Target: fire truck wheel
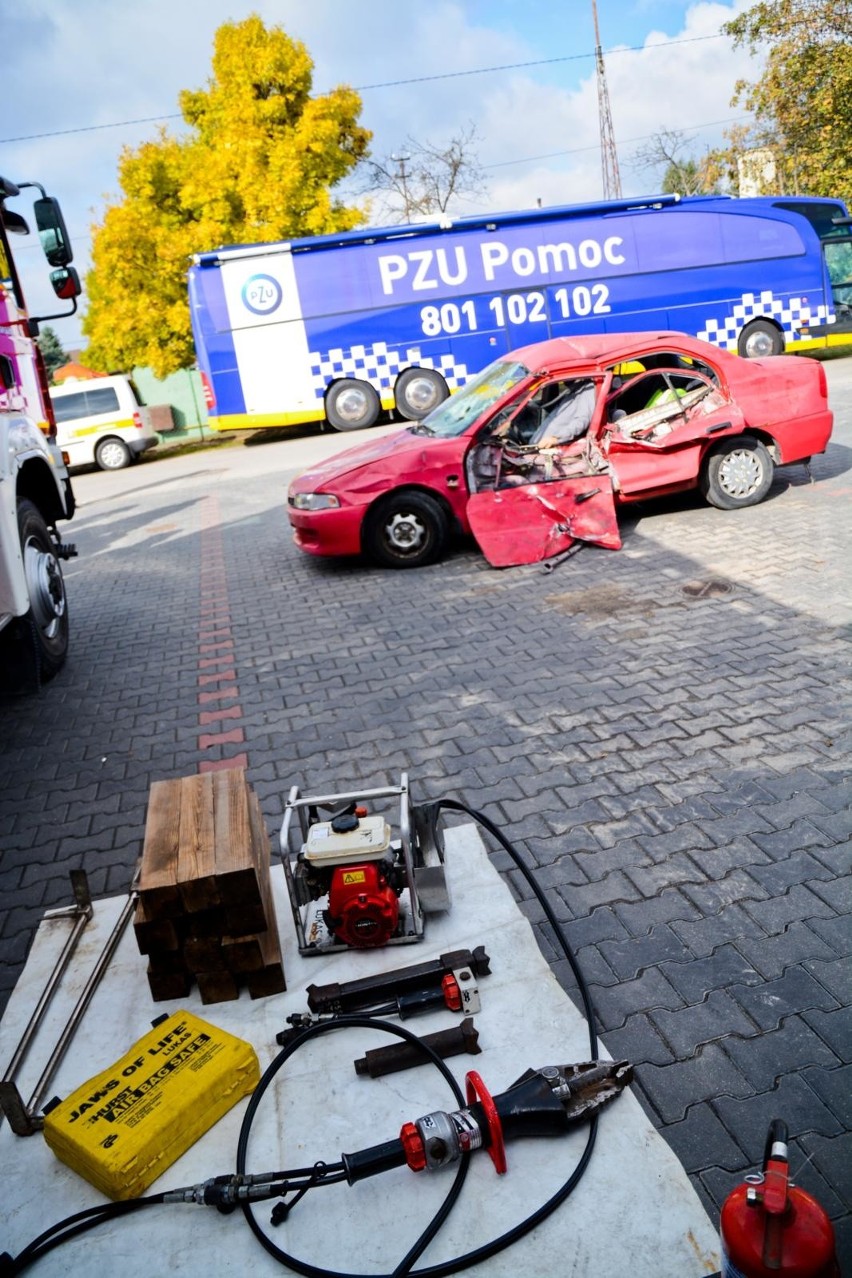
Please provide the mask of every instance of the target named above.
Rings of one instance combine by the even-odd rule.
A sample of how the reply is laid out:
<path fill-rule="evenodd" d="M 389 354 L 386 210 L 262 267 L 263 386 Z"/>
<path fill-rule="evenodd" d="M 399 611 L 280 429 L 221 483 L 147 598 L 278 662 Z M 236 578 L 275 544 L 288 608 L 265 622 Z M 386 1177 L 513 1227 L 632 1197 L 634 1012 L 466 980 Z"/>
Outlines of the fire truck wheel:
<path fill-rule="evenodd" d="M 50 533 L 38 508 L 29 500 L 23 499 L 18 503 L 17 516 L 24 570 L 30 604 L 29 612 L 8 625 L 0 634 L 5 687 L 12 691 L 30 691 L 51 678 L 61 669 L 67 654 L 69 633 L 67 601 L 61 568 Z"/>
<path fill-rule="evenodd" d="M 363 534 L 363 547 L 368 556 L 384 567 L 401 568 L 419 567 L 438 559 L 446 546 L 449 530 L 448 518 L 439 502 L 427 494 L 414 491 L 394 493 L 376 505 L 366 519 Z"/>

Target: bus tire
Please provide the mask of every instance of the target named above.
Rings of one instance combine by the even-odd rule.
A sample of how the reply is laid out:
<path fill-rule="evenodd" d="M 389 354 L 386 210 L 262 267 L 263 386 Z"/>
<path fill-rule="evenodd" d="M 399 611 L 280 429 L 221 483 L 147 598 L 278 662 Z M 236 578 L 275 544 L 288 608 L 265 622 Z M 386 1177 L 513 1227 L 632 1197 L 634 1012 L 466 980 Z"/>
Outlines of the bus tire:
<path fill-rule="evenodd" d="M 3 673 L 2 686 L 4 691 L 15 692 L 34 691 L 57 674 L 64 664 L 67 655 L 69 634 L 67 601 L 61 568 L 50 533 L 40 511 L 31 501 L 23 499 L 18 502 L 17 518 L 21 549 L 30 605 L 28 612 L 7 625 L 0 634 Z"/>
<path fill-rule="evenodd" d="M 370 511 L 365 522 L 362 540 L 365 553 L 384 568 L 415 568 L 434 561 L 440 557 L 446 546 L 449 533 L 449 520 L 441 504 L 428 494 L 416 491 L 394 493 L 383 499 Z"/>
<path fill-rule="evenodd" d="M 103 470 L 118 470 L 129 466 L 132 459 L 131 451 L 123 441 L 115 437 L 109 437 L 100 441 L 95 450 L 95 460 L 99 468 Z"/>
<path fill-rule="evenodd" d="M 724 440 L 706 457 L 701 476 L 701 490 L 708 503 L 721 510 L 734 510 L 758 504 L 765 498 L 771 486 L 774 473 L 773 461 L 766 447 L 758 440 L 744 436 Z"/>
<path fill-rule="evenodd" d="M 738 338 L 738 352 L 742 357 L 753 359 L 780 355 L 784 353 L 785 346 L 783 333 L 770 321 L 759 319 L 747 324 Z"/>
<path fill-rule="evenodd" d="M 326 417 L 330 425 L 339 431 L 359 430 L 371 426 L 377 421 L 381 406 L 378 394 L 370 384 L 364 381 L 355 379 L 345 379 L 332 384 L 326 395 L 325 404 Z"/>
<path fill-rule="evenodd" d="M 395 386 L 395 401 L 397 409 L 403 417 L 409 420 L 421 420 L 449 396 L 449 390 L 443 376 L 436 371 L 428 368 L 417 367 L 404 370 L 397 380 Z"/>

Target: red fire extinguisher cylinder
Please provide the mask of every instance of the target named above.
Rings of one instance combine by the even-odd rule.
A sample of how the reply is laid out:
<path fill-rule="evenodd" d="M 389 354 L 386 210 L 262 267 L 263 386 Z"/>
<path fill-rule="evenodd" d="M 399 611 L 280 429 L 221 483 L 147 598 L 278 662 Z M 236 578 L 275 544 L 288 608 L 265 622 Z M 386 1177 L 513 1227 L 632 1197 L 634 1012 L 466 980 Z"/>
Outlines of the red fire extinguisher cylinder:
<path fill-rule="evenodd" d="M 841 1278 L 831 1223 L 825 1211 L 808 1193 L 789 1183 L 787 1128 L 782 1120 L 773 1120 L 767 1138 L 762 1175 L 750 1176 L 727 1197 L 721 1211 L 721 1235 L 723 1255 L 722 1278 Z"/>

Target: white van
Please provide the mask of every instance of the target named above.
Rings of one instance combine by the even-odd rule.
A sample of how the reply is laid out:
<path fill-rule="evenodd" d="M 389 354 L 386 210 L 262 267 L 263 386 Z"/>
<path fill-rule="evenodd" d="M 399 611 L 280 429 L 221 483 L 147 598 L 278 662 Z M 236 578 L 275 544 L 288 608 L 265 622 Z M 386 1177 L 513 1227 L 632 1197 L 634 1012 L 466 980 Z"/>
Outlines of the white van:
<path fill-rule="evenodd" d="M 121 375 L 69 382 L 49 389 L 57 425 L 57 444 L 66 453 L 71 467 L 95 463 L 103 470 L 121 469 L 137 458 L 140 453 L 155 446 L 160 440 L 153 428 L 151 414 L 148 408 L 140 404 L 130 379 Z"/>

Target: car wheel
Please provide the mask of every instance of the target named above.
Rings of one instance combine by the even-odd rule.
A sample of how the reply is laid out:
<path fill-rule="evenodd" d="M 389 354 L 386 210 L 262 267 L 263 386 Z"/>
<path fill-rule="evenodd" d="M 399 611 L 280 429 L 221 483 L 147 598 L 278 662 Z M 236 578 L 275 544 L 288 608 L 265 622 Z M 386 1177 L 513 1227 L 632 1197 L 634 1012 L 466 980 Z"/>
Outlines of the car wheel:
<path fill-rule="evenodd" d="M 28 612 L 5 627 L 0 634 L 3 674 L 3 691 L 32 691 L 51 678 L 61 669 L 67 655 L 69 632 L 67 604 L 63 576 L 52 539 L 40 511 L 29 499 L 18 502 L 17 519 L 24 571 L 30 604 Z"/>
<path fill-rule="evenodd" d="M 783 334 L 770 322 L 765 320 L 755 320 L 746 326 L 740 335 L 738 342 L 738 352 L 742 357 L 754 359 L 779 355 L 784 352 L 785 347 Z"/>
<path fill-rule="evenodd" d="M 381 408 L 379 397 L 375 390 L 369 383 L 354 379 L 346 379 L 333 384 L 327 392 L 325 403 L 325 411 L 328 422 L 338 431 L 344 431 L 362 429 L 373 425 L 377 419 Z"/>
<path fill-rule="evenodd" d="M 437 500 L 424 493 L 414 492 L 393 494 L 379 503 L 369 515 L 365 524 L 363 539 L 364 551 L 383 567 L 410 568 L 422 566 L 440 557 L 446 545 L 449 529 L 447 515 Z"/>
<path fill-rule="evenodd" d="M 126 467 L 130 464 L 132 457 L 131 451 L 124 442 L 116 438 L 109 438 L 101 441 L 97 446 L 95 452 L 95 459 L 98 466 L 103 470 L 118 470 Z"/>
<path fill-rule="evenodd" d="M 741 437 L 725 441 L 708 456 L 703 470 L 701 488 L 707 502 L 720 509 L 732 510 L 757 504 L 764 499 L 772 483 L 774 468 L 772 460 L 765 446 L 758 440 Z"/>
<path fill-rule="evenodd" d="M 443 377 L 431 368 L 407 368 L 396 381 L 395 388 L 395 400 L 397 409 L 403 417 L 409 420 L 421 420 L 449 396 L 449 390 Z"/>

